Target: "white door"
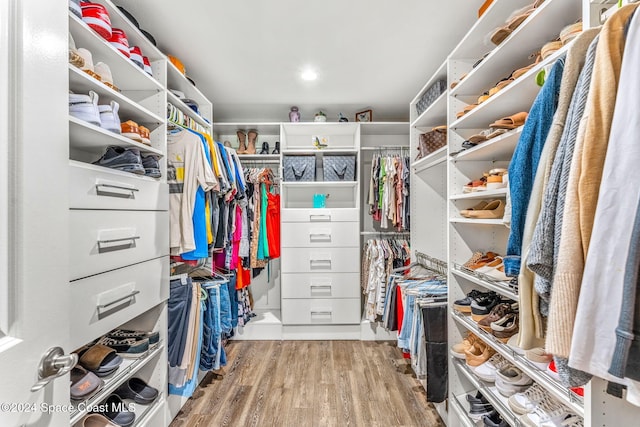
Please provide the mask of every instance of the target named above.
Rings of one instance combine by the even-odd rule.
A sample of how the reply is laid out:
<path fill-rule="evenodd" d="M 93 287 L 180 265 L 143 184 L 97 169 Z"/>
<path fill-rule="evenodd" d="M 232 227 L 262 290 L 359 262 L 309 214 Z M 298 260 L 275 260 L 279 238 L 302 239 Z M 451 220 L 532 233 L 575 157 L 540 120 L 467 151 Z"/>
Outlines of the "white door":
<path fill-rule="evenodd" d="M 38 369 L 41 357 L 49 348 L 60 347 L 68 354 L 69 331 L 68 238 L 67 167 L 68 162 L 67 63 L 67 0 L 1 0 L 0 5 L 0 426 L 62 426 L 69 423 L 69 374 L 64 375 L 50 382 L 39 391 L 31 392 L 32 386 L 38 382 Z"/>

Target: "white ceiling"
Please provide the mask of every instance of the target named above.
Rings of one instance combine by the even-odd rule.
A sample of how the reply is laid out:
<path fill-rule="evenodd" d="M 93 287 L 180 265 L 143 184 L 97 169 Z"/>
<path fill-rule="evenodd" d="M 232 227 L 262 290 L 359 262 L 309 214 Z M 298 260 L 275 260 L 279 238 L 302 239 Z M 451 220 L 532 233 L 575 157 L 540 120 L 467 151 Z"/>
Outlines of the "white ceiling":
<path fill-rule="evenodd" d="M 198 87 L 214 104 L 214 119 L 218 122 L 241 121 L 287 121 L 290 105 L 299 106 L 303 121 L 309 121 L 320 108 L 326 112 L 330 121 L 336 120 L 338 112 L 344 112 L 351 121 L 356 111 L 372 108 L 374 121 L 408 120 L 408 104 L 477 18 L 477 11 L 483 0 L 315 0 L 187 0 L 180 2 L 164 0 L 114 0 L 133 14 L 142 28 L 154 35 L 160 49 L 179 58 Z M 320 77 L 314 82 L 301 81 L 300 74 L 304 67 L 313 67 Z"/>

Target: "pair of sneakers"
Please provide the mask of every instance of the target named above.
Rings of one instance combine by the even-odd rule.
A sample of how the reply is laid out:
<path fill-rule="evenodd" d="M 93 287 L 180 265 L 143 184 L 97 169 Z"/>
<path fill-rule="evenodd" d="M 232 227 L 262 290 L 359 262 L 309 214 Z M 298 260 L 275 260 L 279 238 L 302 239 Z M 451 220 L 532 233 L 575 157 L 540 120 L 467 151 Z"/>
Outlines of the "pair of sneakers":
<path fill-rule="evenodd" d="M 515 413 L 520 415 L 518 419 L 522 425 L 533 427 L 582 427 L 584 422 L 582 417 L 572 413 L 566 406 L 555 400 L 538 384 L 534 384 L 530 388 L 523 392 L 517 393 L 508 398 L 508 402 L 509 406 Z"/>
<path fill-rule="evenodd" d="M 486 427 L 508 427 L 509 425 L 501 417 L 479 390 L 475 396 L 470 394 L 466 396 L 470 408 L 469 413 L 470 418 L 477 423 L 481 422 Z"/>
<path fill-rule="evenodd" d="M 118 115 L 119 105 L 116 101 L 112 101 L 107 105 L 98 105 L 99 97 L 94 91 L 90 91 L 88 95 L 69 93 L 69 113 L 70 115 L 86 122 L 90 123 L 117 134 L 121 134 L 121 127 L 120 120 Z"/>
<path fill-rule="evenodd" d="M 128 148 L 117 146 L 109 146 L 104 155 L 92 164 L 141 175 L 145 175 L 153 178 L 157 178 L 161 177 L 161 173 L 157 156 L 151 154 L 141 155 L 140 150 L 136 148 Z"/>

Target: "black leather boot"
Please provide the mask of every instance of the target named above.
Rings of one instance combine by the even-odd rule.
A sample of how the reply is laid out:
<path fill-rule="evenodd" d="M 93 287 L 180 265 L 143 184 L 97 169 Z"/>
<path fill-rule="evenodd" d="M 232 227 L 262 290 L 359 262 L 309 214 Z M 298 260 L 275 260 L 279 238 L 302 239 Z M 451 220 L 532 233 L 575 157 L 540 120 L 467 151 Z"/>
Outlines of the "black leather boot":
<path fill-rule="evenodd" d="M 275 142 L 275 147 L 273 151 L 272 150 L 272 154 L 280 154 L 280 142 L 278 141 Z"/>
<path fill-rule="evenodd" d="M 259 154 L 269 154 L 269 145 L 266 141 L 262 143 L 262 148 Z"/>

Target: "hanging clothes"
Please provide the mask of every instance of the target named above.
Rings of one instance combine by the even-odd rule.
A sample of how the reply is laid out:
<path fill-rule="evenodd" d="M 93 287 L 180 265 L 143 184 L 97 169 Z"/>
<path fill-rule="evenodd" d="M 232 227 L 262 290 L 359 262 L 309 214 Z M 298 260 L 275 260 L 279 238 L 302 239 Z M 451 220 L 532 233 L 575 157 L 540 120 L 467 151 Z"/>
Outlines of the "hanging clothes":
<path fill-rule="evenodd" d="M 394 228 L 399 231 L 405 231 L 409 229 L 408 207 L 410 174 L 409 165 L 409 160 L 408 156 L 390 155 L 381 155 L 377 153 L 373 156 L 371 167 L 368 196 L 369 213 L 382 229 Z"/>

